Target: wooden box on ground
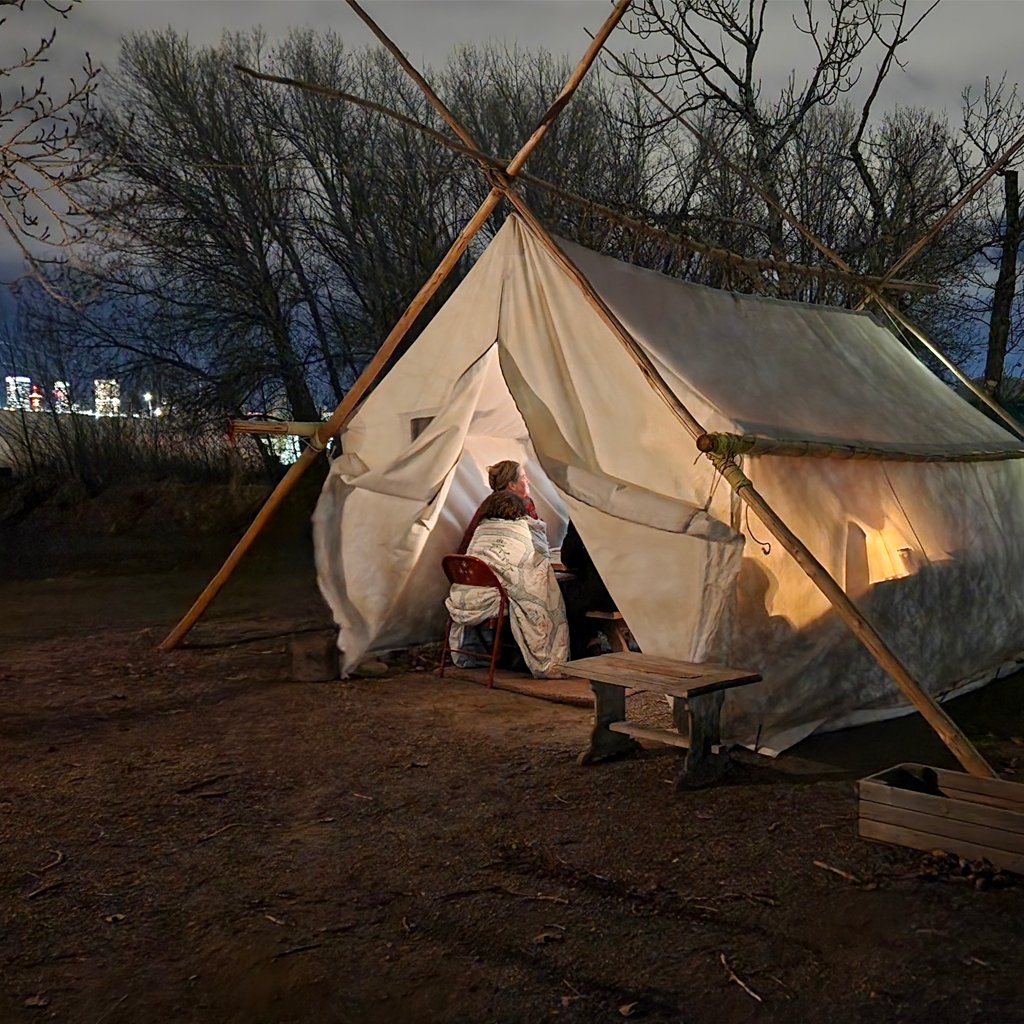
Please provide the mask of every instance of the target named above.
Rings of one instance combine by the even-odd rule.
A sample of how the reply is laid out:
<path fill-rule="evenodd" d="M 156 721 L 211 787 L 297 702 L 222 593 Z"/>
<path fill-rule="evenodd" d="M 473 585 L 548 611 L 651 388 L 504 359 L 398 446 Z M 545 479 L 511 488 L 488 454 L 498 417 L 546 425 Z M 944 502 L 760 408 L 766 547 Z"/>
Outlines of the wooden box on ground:
<path fill-rule="evenodd" d="M 972 776 L 961 772 L 903 764 L 859 781 L 858 833 L 865 838 L 926 851 L 940 850 L 972 860 L 984 859 L 998 867 L 1024 875 L 1024 784 Z"/>

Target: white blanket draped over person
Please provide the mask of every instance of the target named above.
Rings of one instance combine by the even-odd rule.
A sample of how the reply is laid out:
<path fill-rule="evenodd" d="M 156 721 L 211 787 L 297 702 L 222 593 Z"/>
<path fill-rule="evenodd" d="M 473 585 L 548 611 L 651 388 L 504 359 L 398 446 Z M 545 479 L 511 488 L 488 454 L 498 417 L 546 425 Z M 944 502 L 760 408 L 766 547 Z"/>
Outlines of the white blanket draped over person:
<path fill-rule="evenodd" d="M 550 560 L 542 524 L 525 518 L 514 520 L 484 519 L 478 525 L 466 553 L 481 559 L 492 568 L 504 587 L 508 598 L 510 626 L 528 667 L 535 677 L 559 678 L 565 676 L 554 666 L 569 659 L 568 629 L 563 601 Z M 450 636 L 451 647 L 461 648 L 466 627 L 480 624 L 498 614 L 500 599 L 496 588 L 453 584 L 445 603 L 453 621 Z"/>

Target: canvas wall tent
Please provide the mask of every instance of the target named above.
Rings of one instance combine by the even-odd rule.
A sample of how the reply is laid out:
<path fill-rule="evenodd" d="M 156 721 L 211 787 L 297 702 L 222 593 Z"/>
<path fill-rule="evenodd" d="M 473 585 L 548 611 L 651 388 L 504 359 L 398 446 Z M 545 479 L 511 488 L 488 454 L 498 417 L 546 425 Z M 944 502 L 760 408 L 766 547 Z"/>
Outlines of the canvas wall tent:
<path fill-rule="evenodd" d="M 554 545 L 571 515 L 644 652 L 692 660 L 719 659 L 757 668 L 765 682 L 728 695 L 725 717 L 727 739 L 780 751 L 811 732 L 894 716 L 910 709 L 894 685 L 832 612 L 827 601 L 787 553 L 740 534 L 730 492 L 666 408 L 577 287 L 515 216 L 508 220 L 448 302 L 350 421 L 313 518 L 319 580 L 337 622 L 347 670 L 371 652 L 439 638 L 446 584 L 439 566 L 486 490 L 484 466 L 502 457 L 525 459 Z M 921 463 L 765 456 L 744 459 L 746 474 L 934 695 L 954 693 L 991 676 L 1024 648 L 1024 466 L 1020 461 Z M 893 446 L 960 445 L 1017 452 L 1020 443 L 944 386 L 868 314 L 734 295 L 662 277 L 563 242 L 562 247 L 644 349 L 674 392 L 710 431 Z"/>

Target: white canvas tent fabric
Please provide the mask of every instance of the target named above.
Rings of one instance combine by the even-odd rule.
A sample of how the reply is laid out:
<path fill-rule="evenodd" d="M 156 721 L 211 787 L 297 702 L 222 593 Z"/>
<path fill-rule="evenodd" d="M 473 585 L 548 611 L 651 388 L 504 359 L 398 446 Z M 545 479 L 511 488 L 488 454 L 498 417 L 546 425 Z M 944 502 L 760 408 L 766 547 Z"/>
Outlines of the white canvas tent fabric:
<path fill-rule="evenodd" d="M 732 528 L 734 499 L 579 290 L 515 218 L 508 220 L 448 302 L 351 420 L 313 518 L 320 586 L 336 618 L 346 671 L 372 652 L 440 638 L 447 584 L 439 567 L 486 491 L 484 466 L 506 457 L 526 462 L 551 542 L 557 547 L 570 515 L 643 651 L 688 660 L 720 660 L 762 672 L 765 682 L 727 694 L 725 737 L 770 751 L 782 750 L 810 733 L 907 712 L 901 693 L 846 629 L 788 553 L 755 542 L 764 529 L 753 519 L 746 536 Z M 744 459 L 744 469 L 762 494 L 848 592 L 930 693 L 945 696 L 991 676 L 1023 648 L 1024 604 L 1024 466 L 1018 461 L 965 464 L 920 464 L 764 456 Z M 560 243 L 653 361 L 668 384 L 707 430 L 837 442 L 1014 446 L 1013 438 L 945 387 L 869 315 L 737 295 L 677 281 Z"/>

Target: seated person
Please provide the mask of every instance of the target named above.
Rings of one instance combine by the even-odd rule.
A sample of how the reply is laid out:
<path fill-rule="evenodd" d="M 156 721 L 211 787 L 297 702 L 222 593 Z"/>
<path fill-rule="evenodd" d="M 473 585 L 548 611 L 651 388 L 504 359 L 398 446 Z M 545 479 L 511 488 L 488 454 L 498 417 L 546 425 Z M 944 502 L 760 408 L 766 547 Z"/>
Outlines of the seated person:
<path fill-rule="evenodd" d="M 568 659 L 568 630 L 562 598 L 551 564 L 545 538 L 542 543 L 534 530 L 523 498 L 516 494 L 498 490 L 482 505 L 480 521 L 465 553 L 484 560 L 499 578 L 508 598 L 510 627 L 530 672 L 537 678 L 559 678 L 565 675 L 554 666 Z M 462 647 L 465 627 L 480 624 L 497 613 L 500 598 L 494 589 L 453 584 L 445 604 L 453 620 L 450 642 L 454 648 Z"/>
<path fill-rule="evenodd" d="M 539 517 L 534 503 L 530 495 L 528 478 L 524 467 L 518 462 L 511 460 L 505 460 L 488 467 L 488 481 L 492 494 L 487 496 L 474 514 L 465 532 L 457 553 L 465 554 L 475 531 L 482 517 L 483 510 L 494 493 L 507 492 L 517 495 L 524 500 L 527 514 L 532 520 L 539 522 Z"/>
<path fill-rule="evenodd" d="M 572 578 L 563 581 L 562 590 L 569 628 L 571 653 L 573 659 L 586 657 L 601 652 L 597 649 L 598 634 L 604 628 L 601 620 L 587 618 L 586 613 L 590 611 L 616 611 L 616 606 L 594 564 L 574 524 L 571 520 L 561 549 L 561 561 L 572 574 Z"/>

